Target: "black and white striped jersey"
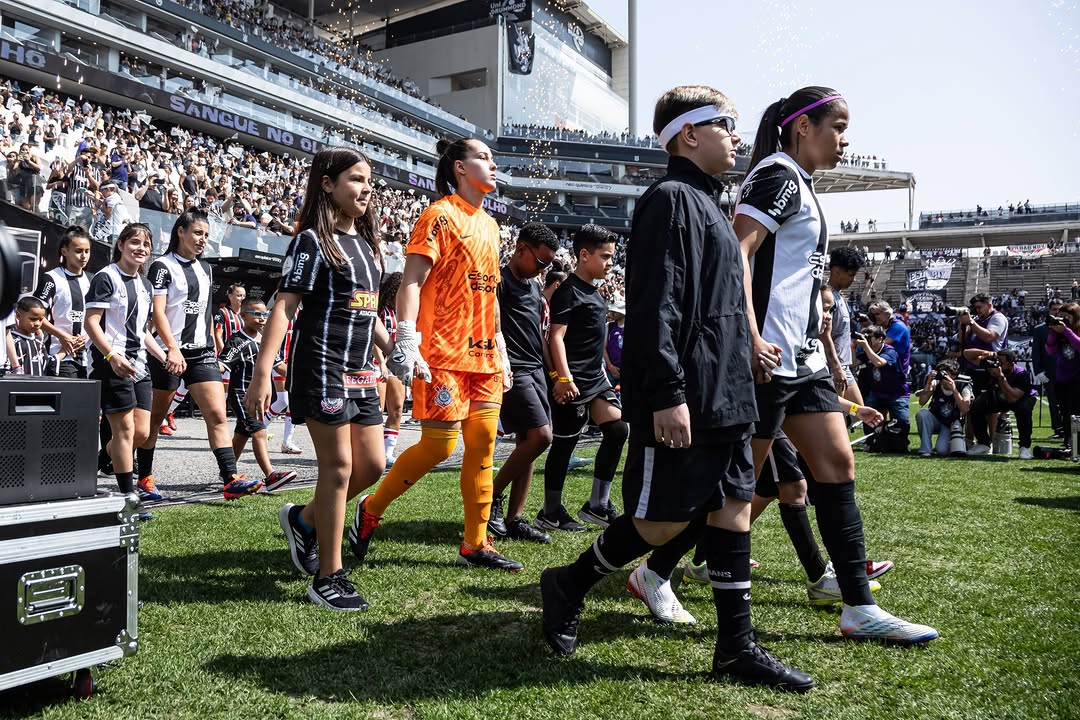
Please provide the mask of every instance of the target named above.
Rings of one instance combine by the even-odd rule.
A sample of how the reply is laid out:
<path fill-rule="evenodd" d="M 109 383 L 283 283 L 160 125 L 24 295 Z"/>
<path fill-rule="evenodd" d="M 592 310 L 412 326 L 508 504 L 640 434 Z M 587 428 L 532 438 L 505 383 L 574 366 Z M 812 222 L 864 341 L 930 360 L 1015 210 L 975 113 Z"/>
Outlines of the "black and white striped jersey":
<path fill-rule="evenodd" d="M 361 236 L 336 234 L 336 239 L 349 263 L 336 271 L 323 256 L 314 232 L 307 230 L 294 237 L 283 262 L 280 291 L 303 295 L 303 309 L 295 320 L 288 360 L 287 383 L 290 392 L 321 398 L 368 397 L 377 394 L 372 351 L 374 340 L 381 272 L 369 244 Z M 345 386 L 345 374 L 350 375 L 348 391 Z"/>
<path fill-rule="evenodd" d="M 226 366 L 230 373 L 229 392 L 242 400 L 245 396 L 251 382 L 259 349 L 259 340 L 249 336 L 242 329 L 231 334 L 224 344 L 219 357 L 220 362 Z"/>
<path fill-rule="evenodd" d="M 76 337 L 85 335 L 84 327 L 85 303 L 90 284 L 91 276 L 85 272 L 76 276 L 62 267 L 56 267 L 44 274 L 34 295 L 51 310 L 51 323 L 61 331 Z M 89 359 L 89 342 L 86 351 L 77 357 L 64 358 L 85 367 Z M 49 353 L 54 356 L 62 349 L 58 339 L 52 338 L 48 345 Z"/>
<path fill-rule="evenodd" d="M 141 275 L 128 275 L 122 272 L 117 264 L 113 263 L 97 273 L 91 281 L 86 301 L 87 310 L 100 308 L 104 310 L 103 319 L 104 334 L 109 347 L 115 353 L 121 353 L 135 365 L 138 374 L 145 372 L 146 352 L 143 341 L 149 323 L 152 298 L 152 288 L 149 280 Z M 98 347 L 91 350 L 95 360 L 103 355 Z"/>
<path fill-rule="evenodd" d="M 165 314 L 174 338 L 182 351 L 213 348 L 211 303 L 212 277 L 210 266 L 201 259 L 187 260 L 174 253 L 167 253 L 152 263 L 148 274 L 153 287 L 153 296 L 164 296 L 166 300 Z M 159 336 L 158 343 L 165 350 L 165 342 Z"/>
<path fill-rule="evenodd" d="M 782 348 L 781 365 L 774 371 L 778 376 L 793 377 L 809 375 L 827 366 L 819 338 L 822 315 L 820 291 L 827 262 L 828 233 L 823 214 L 815 194 L 811 177 L 787 153 L 779 152 L 766 158 L 753 169 L 741 186 L 735 212 L 753 218 L 767 229 L 768 234 L 751 260 L 753 304 L 759 332 L 764 340 Z"/>
<path fill-rule="evenodd" d="M 15 352 L 15 360 L 12 365 L 18 365 L 20 375 L 37 376 L 56 375 L 54 362 L 48 353 L 45 339 L 35 335 L 31 336 L 23 334 L 13 329 L 11 335 Z"/>

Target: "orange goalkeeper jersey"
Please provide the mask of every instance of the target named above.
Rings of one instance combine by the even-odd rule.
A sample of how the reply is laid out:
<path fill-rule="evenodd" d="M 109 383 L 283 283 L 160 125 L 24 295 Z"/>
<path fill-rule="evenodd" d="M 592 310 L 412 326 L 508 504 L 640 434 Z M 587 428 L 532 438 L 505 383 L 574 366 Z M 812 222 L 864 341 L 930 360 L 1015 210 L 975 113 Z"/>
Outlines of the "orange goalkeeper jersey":
<path fill-rule="evenodd" d="M 491 373 L 502 372 L 494 340 L 496 327 L 496 291 L 499 281 L 499 225 L 483 209 L 472 206 L 455 193 L 433 203 L 423 212 L 414 227 L 406 253 L 429 257 L 434 266 L 421 289 L 417 328 L 421 335 L 420 353 L 431 367 L 474 373 Z"/>

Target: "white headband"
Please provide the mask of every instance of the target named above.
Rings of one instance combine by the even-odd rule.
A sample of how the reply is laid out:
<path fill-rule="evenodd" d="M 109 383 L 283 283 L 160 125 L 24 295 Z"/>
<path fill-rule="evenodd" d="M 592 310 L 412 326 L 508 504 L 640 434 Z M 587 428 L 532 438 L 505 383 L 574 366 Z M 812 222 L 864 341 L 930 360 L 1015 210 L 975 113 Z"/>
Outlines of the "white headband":
<path fill-rule="evenodd" d="M 690 110 L 678 116 L 669 122 L 658 135 L 661 147 L 665 147 L 681 130 L 684 125 L 688 124 L 692 125 L 725 116 L 715 105 L 707 105 Z"/>

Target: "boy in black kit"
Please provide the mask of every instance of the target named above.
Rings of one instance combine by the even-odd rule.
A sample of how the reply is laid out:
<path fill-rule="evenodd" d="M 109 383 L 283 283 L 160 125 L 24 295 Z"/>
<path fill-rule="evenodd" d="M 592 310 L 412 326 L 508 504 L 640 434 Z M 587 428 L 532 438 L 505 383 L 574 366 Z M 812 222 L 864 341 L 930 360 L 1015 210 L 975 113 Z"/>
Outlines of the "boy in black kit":
<path fill-rule="evenodd" d="M 261 340 L 261 334 L 270 314 L 262 300 L 252 298 L 244 301 L 240 312 L 241 328 L 232 332 L 224 343 L 218 359 L 230 373 L 227 402 L 236 420 L 232 444 L 235 457 L 239 459 L 250 437 L 254 455 L 265 477 L 264 487 L 267 492 L 275 490 L 296 478 L 295 471 L 275 471 L 269 457 L 266 422 L 255 419 L 245 410 L 244 401 L 253 376 Z"/>
<path fill-rule="evenodd" d="M 582 430 L 591 417 L 603 435 L 596 457 L 591 497 L 578 512 L 578 517 L 585 522 L 607 527 L 619 514 L 610 499 L 610 489 L 629 430 L 622 418 L 620 402 L 605 373 L 604 360 L 608 307 L 595 284 L 610 272 L 617 237 L 611 231 L 589 223 L 575 233 L 573 247 L 577 260 L 575 271 L 562 283 L 551 299 L 551 326 L 548 344 L 552 369 L 553 390 L 552 425 L 553 443 L 546 462 L 544 504 L 534 523 L 541 530 L 583 531 L 585 527 L 572 519 L 562 503 L 562 493 L 569 462 Z"/>
<path fill-rule="evenodd" d="M 536 276 L 553 262 L 558 246 L 558 240 L 554 233 L 541 223 L 529 223 L 521 229 L 514 254 L 502 269 L 498 293 L 502 329 L 513 373 L 513 386 L 503 394 L 500 418 L 504 431 L 516 434 L 516 447 L 503 464 L 493 482 L 493 499 L 488 528 L 495 536 L 544 543 L 550 542 L 550 536 L 528 524 L 523 518 L 524 506 L 532 478 L 534 462 L 551 444 L 550 409 L 545 371 L 547 352 L 543 331 L 544 297 Z M 509 506 L 504 514 L 504 491 L 511 486 Z"/>
<path fill-rule="evenodd" d="M 707 517 L 703 541 L 718 620 L 718 632 L 711 677 L 805 692 L 814 686 L 807 674 L 784 665 L 756 643 L 750 617 L 750 504 L 755 484 L 749 433 L 757 417 L 753 371 L 770 373 L 777 359 L 763 355 L 752 359 L 739 243 L 720 206 L 721 184 L 714 178 L 734 167 L 739 138 L 735 133 L 735 110 L 724 94 L 705 86 L 682 86 L 666 92 L 655 105 L 654 128 L 670 157 L 667 176 L 649 188 L 636 205 L 626 263 L 627 310 L 624 339 L 622 395 L 632 430 L 623 478 L 625 510 L 572 565 L 546 569 L 541 576 L 544 638 L 558 655 L 574 652 L 585 595 L 600 580 L 655 548 L 700 532 L 700 522 Z"/>

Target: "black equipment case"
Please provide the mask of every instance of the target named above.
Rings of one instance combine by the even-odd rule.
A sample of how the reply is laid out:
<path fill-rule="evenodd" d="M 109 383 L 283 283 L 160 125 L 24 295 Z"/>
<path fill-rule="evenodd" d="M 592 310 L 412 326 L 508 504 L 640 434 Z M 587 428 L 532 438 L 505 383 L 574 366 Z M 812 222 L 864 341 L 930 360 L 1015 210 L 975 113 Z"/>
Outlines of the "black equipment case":
<path fill-rule="evenodd" d="M 138 647 L 138 499 L 136 495 L 101 494 L 94 497 L 67 501 L 0 506 L 0 635 L 6 648 L 0 655 L 0 690 L 63 674 L 72 673 L 134 654 Z"/>

